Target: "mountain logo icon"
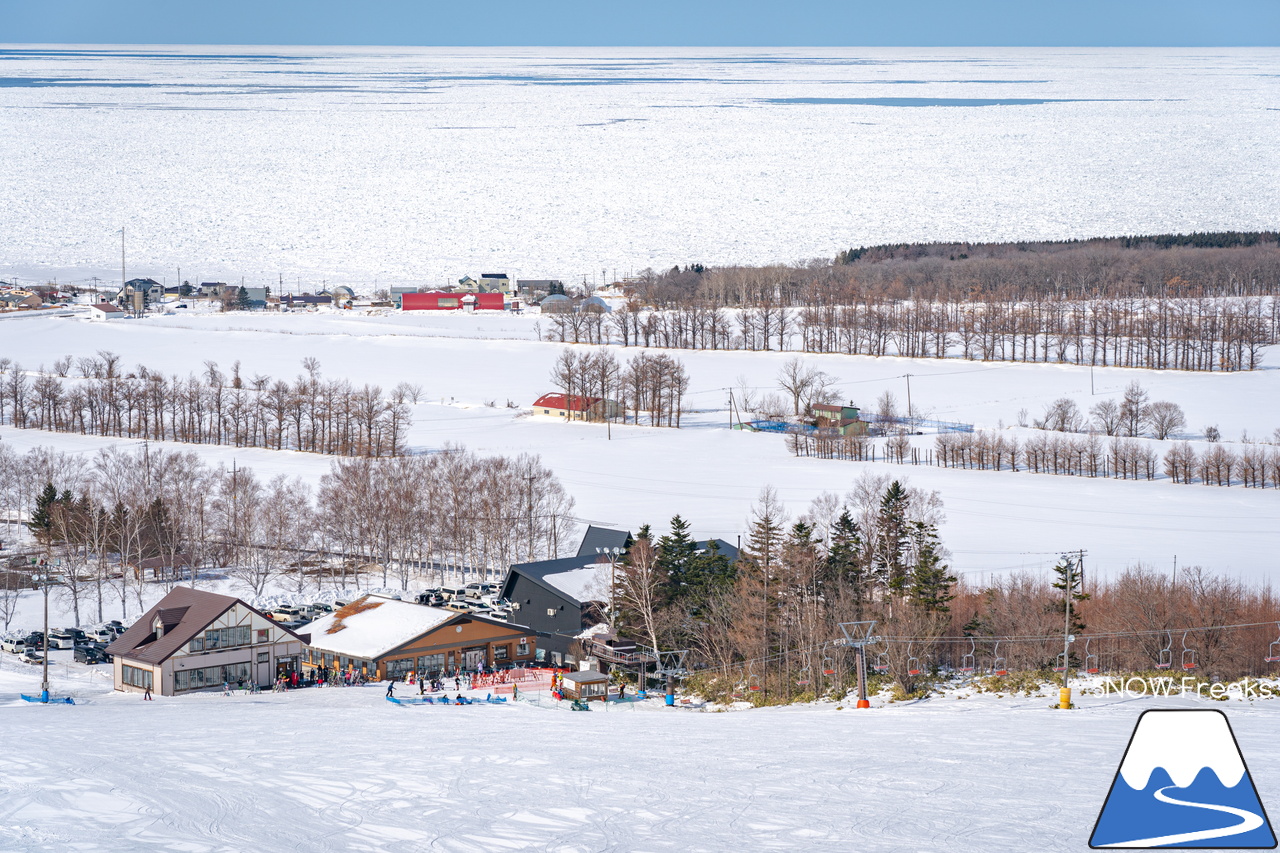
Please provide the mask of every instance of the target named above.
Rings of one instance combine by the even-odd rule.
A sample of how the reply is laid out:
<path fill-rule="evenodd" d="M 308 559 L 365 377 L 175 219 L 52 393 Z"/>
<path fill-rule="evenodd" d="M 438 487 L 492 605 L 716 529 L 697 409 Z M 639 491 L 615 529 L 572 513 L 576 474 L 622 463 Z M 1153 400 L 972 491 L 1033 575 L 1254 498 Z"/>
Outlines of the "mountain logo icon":
<path fill-rule="evenodd" d="M 1215 710 L 1150 710 L 1141 714 L 1090 838 L 1091 849 L 1141 848 L 1274 849 L 1278 843 L 1225 714 Z"/>

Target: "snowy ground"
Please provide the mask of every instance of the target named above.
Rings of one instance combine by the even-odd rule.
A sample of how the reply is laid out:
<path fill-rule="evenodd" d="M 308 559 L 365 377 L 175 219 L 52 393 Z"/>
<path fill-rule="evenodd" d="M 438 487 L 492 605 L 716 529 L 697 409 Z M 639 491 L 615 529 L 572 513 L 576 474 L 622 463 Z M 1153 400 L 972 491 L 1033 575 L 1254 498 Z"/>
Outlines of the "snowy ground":
<path fill-rule="evenodd" d="M 0 275 L 78 280 L 119 275 L 119 228 L 126 227 L 130 274 L 184 279 L 315 286 L 321 281 L 438 283 L 482 272 L 572 280 L 679 263 L 760 263 L 832 256 L 851 245 L 906 241 L 1043 239 L 1176 231 L 1274 228 L 1280 182 L 1271 151 L 1280 125 L 1280 51 L 1264 49 L 743 49 L 56 47 L 0 46 L 0 182 L 8 191 L 0 213 Z"/>
<path fill-rule="evenodd" d="M 143 362 L 184 376 L 212 357 L 226 369 L 239 358 L 245 375 L 297 376 L 303 356 L 319 357 L 324 375 L 390 388 L 402 380 L 421 385 L 427 401 L 416 406 L 410 442 L 418 450 L 432 450 L 452 441 L 484 453 L 539 452 L 575 498 L 580 519 L 634 529 L 647 521 L 660 531 L 675 512 L 690 520 L 697 535 L 735 539 L 763 485 L 773 485 L 794 514 L 821 492 L 843 493 L 865 471 L 908 477 L 914 485 L 939 490 L 947 508 L 943 539 L 954 553 L 953 568 L 980 581 L 1016 568 L 1047 569 L 1062 550 L 1087 549 L 1089 571 L 1102 576 L 1142 560 L 1157 566 L 1197 564 L 1256 580 L 1280 568 L 1280 491 L 1077 478 L 793 458 L 779 436 L 729 431 L 726 389 L 739 381 L 768 390 L 789 353 L 675 352 L 691 373 L 690 414 L 681 430 L 616 425 L 609 441 L 604 427 L 520 415 L 537 396 L 550 390 L 550 367 L 563 346 L 536 341 L 535 318 L 479 315 L 364 317 L 338 314 L 158 317 L 107 325 L 60 317 L 0 320 L 0 353 L 33 368 L 65 354 L 88 355 L 105 348 L 120 354 L 126 366 Z M 1137 379 L 1157 398 L 1182 404 L 1194 432 L 1214 422 L 1227 440 L 1268 435 L 1280 424 L 1280 352 L 1270 350 L 1263 370 L 1232 375 L 1097 368 L 1091 397 L 1089 367 L 806 355 L 808 361 L 841 379 L 840 391 L 864 407 L 887 389 L 905 403 L 905 374 L 910 372 L 916 412 L 991 428 L 1013 424 L 1023 407 L 1034 417 L 1056 397 L 1071 396 L 1083 409 Z M 329 467 L 329 459 L 300 453 L 198 446 L 208 461 L 249 465 L 261 475 L 290 474 L 315 482 Z M 116 440 L 3 429 L 0 439 L 19 449 L 45 444 L 89 455 Z"/>
<path fill-rule="evenodd" d="M 39 707 L 18 701 L 16 693 L 38 690 L 38 668 L 28 668 L 0 655 L 0 849 L 13 850 L 345 851 L 400 850 L 496 851 L 767 850 L 974 851 L 1083 850 L 1139 712 L 1150 707 L 1215 707 L 1227 711 L 1264 805 L 1280 802 L 1280 748 L 1272 734 L 1280 720 L 1280 702 L 1224 702 L 1081 697 L 1077 712 L 1049 711 L 1049 697 L 940 697 L 910 704 L 838 710 L 835 703 L 723 713 L 663 708 L 657 700 L 576 714 L 528 704 L 485 707 L 397 707 L 385 702 L 379 685 L 251 696 L 208 694 L 144 702 L 136 695 L 117 694 L 84 667 L 55 667 L 55 693 L 75 695 L 77 706 Z"/>

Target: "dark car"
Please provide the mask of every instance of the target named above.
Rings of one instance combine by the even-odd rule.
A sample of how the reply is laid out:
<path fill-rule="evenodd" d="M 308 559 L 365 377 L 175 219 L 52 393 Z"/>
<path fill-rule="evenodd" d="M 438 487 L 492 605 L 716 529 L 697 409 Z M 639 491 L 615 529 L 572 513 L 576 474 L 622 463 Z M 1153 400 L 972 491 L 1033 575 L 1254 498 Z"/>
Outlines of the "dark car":
<path fill-rule="evenodd" d="M 107 657 L 103 651 L 95 646 L 78 646 L 74 648 L 73 657 L 74 661 L 91 665 L 99 664 L 107 662 Z"/>

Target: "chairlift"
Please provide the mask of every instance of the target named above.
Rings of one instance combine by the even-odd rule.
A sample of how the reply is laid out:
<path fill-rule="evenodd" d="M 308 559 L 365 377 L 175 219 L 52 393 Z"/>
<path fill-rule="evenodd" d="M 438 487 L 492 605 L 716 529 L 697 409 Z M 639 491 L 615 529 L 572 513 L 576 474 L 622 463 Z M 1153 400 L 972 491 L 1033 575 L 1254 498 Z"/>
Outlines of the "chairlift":
<path fill-rule="evenodd" d="M 1099 671 L 1098 660 L 1098 656 L 1089 651 L 1091 639 L 1086 637 L 1085 645 L 1084 668 L 1087 673 L 1096 675 Z"/>
<path fill-rule="evenodd" d="M 760 681 L 757 675 L 753 673 L 748 675 L 748 689 L 754 692 L 757 692 L 761 690 L 761 686 Z"/>
<path fill-rule="evenodd" d="M 1156 664 L 1156 669 L 1167 669 L 1171 668 L 1172 662 L 1172 640 L 1170 632 L 1165 632 L 1166 636 L 1166 645 L 1159 651 L 1159 655 Z"/>
<path fill-rule="evenodd" d="M 800 670 L 797 681 L 797 685 L 803 687 L 807 686 L 811 684 L 811 676 L 810 667 L 806 665 Z"/>
<path fill-rule="evenodd" d="M 889 655 L 887 651 L 878 654 L 876 661 L 872 666 L 873 670 L 878 673 L 884 673 L 888 672 L 890 668 Z"/>
<path fill-rule="evenodd" d="M 1183 650 L 1182 653 L 1182 668 L 1189 671 L 1197 668 L 1198 664 L 1196 651 L 1187 647 L 1186 642 L 1187 632 L 1185 632 L 1182 641 Z"/>
<path fill-rule="evenodd" d="M 1066 672 L 1068 667 L 1068 656 L 1065 651 L 1058 654 L 1056 658 L 1056 662 L 1053 671 L 1058 672 Z"/>
<path fill-rule="evenodd" d="M 1000 676 L 1004 676 L 1008 674 L 1007 666 L 1005 657 L 999 655 L 998 649 L 999 645 L 999 641 L 997 640 L 993 649 L 993 658 L 992 669 L 994 674 Z"/>
<path fill-rule="evenodd" d="M 912 654 L 913 643 L 909 642 L 907 668 L 908 674 L 912 676 L 916 676 L 921 674 L 921 668 L 920 659 Z"/>
<path fill-rule="evenodd" d="M 828 656 L 823 658 L 822 665 L 822 673 L 826 676 L 834 676 L 836 672 L 835 663 L 833 658 Z"/>
<path fill-rule="evenodd" d="M 961 660 L 960 671 L 967 674 L 975 672 L 976 666 L 976 641 L 971 637 L 971 648 L 970 652 L 963 655 Z"/>
<path fill-rule="evenodd" d="M 1280 662 L 1280 638 L 1270 644 L 1268 654 L 1264 660 L 1269 663 Z M 1280 622 L 1277 622 L 1277 627 L 1280 631 Z"/>

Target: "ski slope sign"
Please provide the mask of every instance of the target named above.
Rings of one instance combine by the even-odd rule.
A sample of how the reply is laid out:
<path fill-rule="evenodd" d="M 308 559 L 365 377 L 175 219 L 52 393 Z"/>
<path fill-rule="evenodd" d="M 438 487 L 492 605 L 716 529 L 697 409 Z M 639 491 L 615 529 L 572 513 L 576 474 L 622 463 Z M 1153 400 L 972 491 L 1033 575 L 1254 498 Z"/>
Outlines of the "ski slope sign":
<path fill-rule="evenodd" d="M 1089 841 L 1092 849 L 1142 848 L 1273 849 L 1278 843 L 1225 714 L 1216 710 L 1148 710 L 1140 716 Z"/>

